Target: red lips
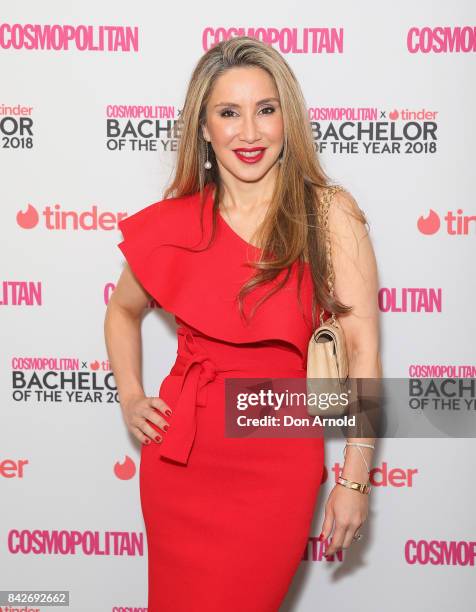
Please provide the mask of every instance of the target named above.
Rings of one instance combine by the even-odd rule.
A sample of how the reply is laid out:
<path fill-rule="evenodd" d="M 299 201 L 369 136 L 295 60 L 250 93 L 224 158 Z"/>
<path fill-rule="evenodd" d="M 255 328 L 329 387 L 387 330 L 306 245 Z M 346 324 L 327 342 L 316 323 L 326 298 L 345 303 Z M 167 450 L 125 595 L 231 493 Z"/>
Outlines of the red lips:
<path fill-rule="evenodd" d="M 237 148 L 233 150 L 236 152 L 242 152 L 240 151 L 248 152 L 252 152 L 266 149 L 263 147 L 255 147 L 253 148 Z"/>
<path fill-rule="evenodd" d="M 266 149 L 263 147 L 255 147 L 251 148 L 240 148 L 234 149 L 235 154 L 239 160 L 245 163 L 249 164 L 253 164 L 259 162 L 263 157 Z M 246 153 L 256 152 L 254 151 L 261 151 L 255 155 L 251 157 L 242 154 L 245 152 Z"/>

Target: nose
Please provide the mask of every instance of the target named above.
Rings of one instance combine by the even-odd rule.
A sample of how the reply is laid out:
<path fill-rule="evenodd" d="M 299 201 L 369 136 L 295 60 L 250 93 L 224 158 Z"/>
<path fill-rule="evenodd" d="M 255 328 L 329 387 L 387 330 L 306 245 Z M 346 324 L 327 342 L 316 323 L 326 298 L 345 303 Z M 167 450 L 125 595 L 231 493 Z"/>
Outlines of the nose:
<path fill-rule="evenodd" d="M 250 112 L 251 113 L 243 113 L 242 117 L 241 128 L 241 133 L 240 135 L 241 139 L 251 143 L 261 138 L 259 131 L 257 123 L 257 119 L 254 113 Z"/>

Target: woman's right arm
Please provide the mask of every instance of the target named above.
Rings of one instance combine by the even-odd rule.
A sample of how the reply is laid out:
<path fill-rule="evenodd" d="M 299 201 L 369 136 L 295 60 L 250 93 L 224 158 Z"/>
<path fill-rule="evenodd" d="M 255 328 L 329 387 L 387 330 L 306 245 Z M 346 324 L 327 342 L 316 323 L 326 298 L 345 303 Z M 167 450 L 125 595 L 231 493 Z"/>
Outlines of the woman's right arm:
<path fill-rule="evenodd" d="M 124 418 L 130 432 L 142 443 L 150 443 L 151 439 L 159 443 L 163 437 L 147 422 L 149 421 L 161 429 L 168 425 L 166 420 L 158 411 L 167 416 L 171 415 L 170 408 L 161 398 L 149 398 L 145 396 L 142 384 L 142 350 L 141 325 L 143 313 L 151 298 L 131 271 L 130 267 L 126 264 L 107 306 L 104 324 L 104 329 L 107 352 L 118 390 L 119 399 Z"/>

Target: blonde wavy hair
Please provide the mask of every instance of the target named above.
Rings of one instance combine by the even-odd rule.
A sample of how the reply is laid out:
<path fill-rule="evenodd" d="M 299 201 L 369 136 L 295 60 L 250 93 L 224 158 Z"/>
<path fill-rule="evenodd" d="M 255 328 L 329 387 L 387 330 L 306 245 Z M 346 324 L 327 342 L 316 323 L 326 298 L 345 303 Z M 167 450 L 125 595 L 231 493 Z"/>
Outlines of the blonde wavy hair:
<path fill-rule="evenodd" d="M 305 258 L 309 263 L 313 284 L 312 326 L 316 327 L 316 309 L 319 304 L 328 313 L 343 314 L 353 309 L 330 295 L 327 283 L 328 273 L 324 229 L 320 223 L 320 209 L 323 190 L 332 185 L 331 181 L 322 168 L 314 148 L 310 123 L 307 117 L 306 104 L 301 88 L 292 69 L 278 51 L 262 42 L 247 36 L 240 36 L 217 44 L 201 57 L 191 75 L 180 120 L 181 133 L 174 176 L 164 192 L 164 198 L 184 196 L 201 192 L 201 221 L 203 230 L 204 189 L 211 181 L 216 185 L 213 212 L 212 240 L 215 233 L 219 203 L 222 196 L 222 184 L 213 148 L 209 157 L 213 167 L 209 170 L 204 169 L 208 144 L 203 136 L 202 127 L 206 120 L 206 107 L 216 80 L 225 72 L 235 67 L 258 67 L 268 72 L 274 82 L 279 95 L 284 127 L 284 144 L 281 162 L 272 198 L 258 235 L 261 252 L 260 261 L 250 263 L 258 272 L 244 284 L 237 296 L 241 315 L 243 316 L 243 299 L 255 286 L 274 280 L 284 268 L 288 270 L 282 281 L 258 301 L 254 308 L 285 285 L 291 272 L 291 265 L 298 260 L 298 298 L 301 302 L 300 290 Z M 366 226 L 367 221 L 363 212 L 357 205 L 352 213 Z M 265 258 L 272 252 L 274 258 Z"/>

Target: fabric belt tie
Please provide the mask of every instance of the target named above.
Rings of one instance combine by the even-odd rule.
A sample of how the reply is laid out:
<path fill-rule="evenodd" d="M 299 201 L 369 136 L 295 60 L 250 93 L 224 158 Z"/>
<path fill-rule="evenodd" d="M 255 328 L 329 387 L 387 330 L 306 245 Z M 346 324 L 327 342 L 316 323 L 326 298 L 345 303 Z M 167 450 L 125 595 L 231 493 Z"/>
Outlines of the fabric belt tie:
<path fill-rule="evenodd" d="M 161 455 L 182 464 L 187 465 L 195 437 L 197 424 L 196 418 L 197 404 L 197 397 L 199 390 L 216 378 L 218 370 L 209 356 L 195 341 L 192 333 L 187 330 L 184 335 L 184 345 L 178 356 L 182 359 L 186 358 L 186 362 L 180 387 L 180 394 L 175 407 L 173 424 L 161 443 Z"/>
<path fill-rule="evenodd" d="M 228 376 L 235 374 L 242 377 L 246 371 L 235 368 L 218 368 L 207 353 L 196 341 L 191 331 L 184 328 L 179 328 L 179 334 L 183 334 L 185 340 L 180 345 L 178 356 L 179 361 L 184 364 L 179 396 L 175 406 L 173 423 L 166 433 L 160 446 L 160 455 L 183 465 L 187 465 L 196 434 L 197 426 L 197 399 L 199 391 L 223 373 L 227 372 Z M 291 370 L 287 368 L 283 375 L 288 376 L 297 375 L 304 370 Z M 247 371 L 251 377 L 260 375 L 255 370 L 252 374 L 248 367 Z"/>

